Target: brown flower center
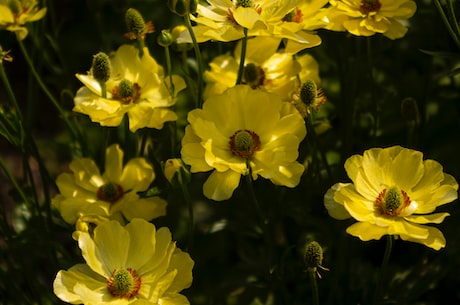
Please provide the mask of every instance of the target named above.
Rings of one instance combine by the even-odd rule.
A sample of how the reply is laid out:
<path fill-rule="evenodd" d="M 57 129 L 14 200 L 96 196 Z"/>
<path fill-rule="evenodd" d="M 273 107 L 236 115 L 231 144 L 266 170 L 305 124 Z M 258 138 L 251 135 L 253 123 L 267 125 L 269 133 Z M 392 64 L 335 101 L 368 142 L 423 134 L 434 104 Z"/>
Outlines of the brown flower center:
<path fill-rule="evenodd" d="M 113 99 L 119 100 L 121 102 L 125 104 L 128 104 L 136 102 L 139 99 L 141 87 L 136 83 L 132 83 L 132 82 L 126 79 L 124 79 L 119 82 L 119 84 L 112 89 L 112 93 Z"/>
<path fill-rule="evenodd" d="M 121 185 L 111 182 L 109 182 L 99 187 L 97 194 L 98 199 L 104 201 L 111 203 L 115 203 L 117 201 L 122 197 L 123 197 L 124 191 Z"/>
<path fill-rule="evenodd" d="M 265 73 L 262 67 L 258 66 L 253 63 L 249 63 L 245 65 L 243 72 L 243 82 L 244 84 L 248 84 L 253 89 L 255 89 L 263 85 L 265 80 Z"/>
<path fill-rule="evenodd" d="M 366 14 L 379 11 L 381 7 L 381 4 L 379 0 L 362 0 L 361 2 L 360 9 L 361 13 Z"/>
<path fill-rule="evenodd" d="M 106 280 L 108 290 L 113 297 L 124 298 L 129 299 L 137 295 L 140 289 L 142 281 L 141 278 L 134 269 L 130 268 L 125 269 L 115 269 L 110 277 Z"/>
<path fill-rule="evenodd" d="M 255 132 L 248 130 L 240 130 L 231 135 L 229 143 L 232 154 L 243 158 L 248 159 L 257 151 L 260 149 L 261 144 L 259 136 Z"/>
<path fill-rule="evenodd" d="M 411 204 L 411 200 L 405 191 L 398 188 L 398 187 L 393 186 L 389 188 L 382 190 L 378 196 L 375 203 L 376 207 L 381 214 L 387 215 L 392 217 L 397 216 L 407 207 Z"/>
<path fill-rule="evenodd" d="M 295 9 L 286 15 L 283 19 L 283 21 L 290 22 L 301 23 L 303 15 L 301 10 L 297 7 Z"/>

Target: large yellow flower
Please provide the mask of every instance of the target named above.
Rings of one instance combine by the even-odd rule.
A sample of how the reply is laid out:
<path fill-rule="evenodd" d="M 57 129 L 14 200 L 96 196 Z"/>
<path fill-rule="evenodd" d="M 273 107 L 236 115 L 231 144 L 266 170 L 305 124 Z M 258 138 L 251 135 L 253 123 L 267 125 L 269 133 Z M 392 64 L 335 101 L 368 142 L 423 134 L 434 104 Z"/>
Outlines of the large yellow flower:
<path fill-rule="evenodd" d="M 449 213 L 437 213 L 431 214 L 437 207 L 456 200 L 458 196 L 458 184 L 453 176 L 443 173 L 442 165 L 432 159 L 424 160 L 421 152 L 397 146 L 386 148 L 375 148 L 365 151 L 363 155 L 354 155 L 345 162 L 345 169 L 353 183 L 341 184 L 334 185 L 325 195 L 325 204 L 331 216 L 338 219 L 344 219 L 350 216 L 359 221 L 347 228 L 347 233 L 358 237 L 362 240 L 380 239 L 384 235 L 398 235 L 404 240 L 420 243 L 437 250 L 445 246 L 446 241 L 441 231 L 436 228 L 423 225 L 429 223 L 441 223 Z"/>
<path fill-rule="evenodd" d="M 44 17 L 46 13 L 47 9 L 45 8 L 38 9 L 36 0 L 0 0 L 0 29 L 5 29 L 12 32 L 16 33 L 17 37 L 22 41 L 28 34 L 28 30 L 24 25 L 29 22 L 33 22 L 38 20 Z"/>
<path fill-rule="evenodd" d="M 248 45 L 245 62 L 245 71 L 243 75 L 243 83 L 250 85 L 253 88 L 260 88 L 270 92 L 276 93 L 284 100 L 288 100 L 299 85 L 299 78 L 301 83 L 309 79 L 319 83 L 319 67 L 317 62 L 310 54 L 298 55 L 295 60 L 292 55 L 282 52 L 276 52 L 278 45 L 275 40 L 269 37 L 257 37 L 248 41 Z M 218 56 L 209 64 L 210 70 L 206 71 L 205 75 L 207 83 L 204 94 L 205 99 L 210 96 L 216 94 L 221 94 L 227 89 L 234 86 L 236 82 L 239 66 L 240 45 L 235 50 L 235 55 L 222 55 Z"/>
<path fill-rule="evenodd" d="M 86 263 L 76 265 L 67 270 L 62 270 L 57 273 L 53 286 L 54 292 L 61 300 L 74 304 L 141 304 L 164 305 L 186 305 L 190 303 L 180 292 L 191 285 L 192 279 L 192 271 L 194 263 L 188 254 L 178 249 L 172 240 L 170 231 L 166 228 L 156 229 L 154 225 L 142 219 L 134 219 L 124 227 L 114 220 L 101 223 L 95 228 L 93 237 L 89 233 L 83 232 L 78 235 L 78 243 Z"/>
<path fill-rule="evenodd" d="M 304 25 L 297 19 L 290 18 L 300 1 L 298 0 L 281 0 L 277 1 L 269 0 L 208 0 L 209 5 L 198 4 L 197 13 L 197 17 L 191 16 L 197 25 L 193 27 L 198 42 L 202 42 L 210 40 L 224 41 L 225 42 L 238 40 L 244 37 L 244 27 L 248 30 L 248 37 L 259 36 L 268 36 L 287 39 L 302 46 L 296 46 L 296 51 L 320 45 L 321 41 L 320 37 L 314 33 L 304 30 Z M 187 32 L 184 32 L 178 42 L 191 42 L 190 38 Z"/>
<path fill-rule="evenodd" d="M 60 212 L 64 220 L 71 224 L 75 223 L 80 216 L 87 215 L 97 215 L 119 220 L 137 218 L 142 218 L 149 220 L 166 214 L 166 201 L 158 197 L 139 198 L 138 192 L 146 191 L 155 177 L 154 168 L 143 158 L 135 158 L 130 160 L 123 167 L 123 151 L 115 144 L 106 149 L 105 171 L 102 176 L 94 160 L 86 158 L 80 158 L 73 160 L 70 164 L 70 168 L 73 173 L 64 173 L 58 176 L 56 183 L 60 193 L 52 199 L 52 203 Z"/>
<path fill-rule="evenodd" d="M 361 36 L 372 36 L 378 32 L 391 39 L 395 39 L 403 37 L 406 33 L 408 29 L 403 22 L 413 16 L 416 10 L 416 5 L 415 1 L 409 0 L 330 0 L 331 7 L 327 15 L 327 18 L 330 24 L 327 28 L 337 31 L 347 31 L 354 35 Z"/>
<path fill-rule="evenodd" d="M 132 132 L 144 127 L 161 129 L 165 122 L 177 120 L 177 115 L 169 108 L 175 104 L 175 96 L 171 96 L 171 90 L 169 78 L 165 78 L 163 69 L 149 53 L 148 49 L 144 47 L 144 54 L 142 58 L 138 58 L 138 51 L 133 45 L 122 45 L 111 58 L 112 73 L 110 79 L 106 82 L 107 92 L 107 98 L 102 97 L 100 83 L 90 74 L 76 74 L 77 78 L 86 86 L 79 89 L 74 100 L 75 104 L 74 111 L 89 115 L 92 121 L 97 122 L 104 126 L 118 126 L 126 113 L 129 118 L 129 127 Z M 174 94 L 185 88 L 185 81 L 180 77 L 173 74 Z"/>
<path fill-rule="evenodd" d="M 203 109 L 195 109 L 188 114 L 189 124 L 186 128 L 181 151 L 183 161 L 191 166 L 191 173 L 213 171 L 204 184 L 203 191 L 205 196 L 214 200 L 222 200 L 229 199 L 239 184 L 241 175 L 249 175 L 248 163 L 251 169 L 253 180 L 260 176 L 269 179 L 276 184 L 294 188 L 299 182 L 304 169 L 303 165 L 297 162 L 299 144 L 306 134 L 306 129 L 303 118 L 288 102 L 283 103 L 278 95 L 260 90 L 255 90 L 245 85 L 239 85 L 229 89 L 221 95 L 215 95 L 210 97 L 204 102 Z"/>

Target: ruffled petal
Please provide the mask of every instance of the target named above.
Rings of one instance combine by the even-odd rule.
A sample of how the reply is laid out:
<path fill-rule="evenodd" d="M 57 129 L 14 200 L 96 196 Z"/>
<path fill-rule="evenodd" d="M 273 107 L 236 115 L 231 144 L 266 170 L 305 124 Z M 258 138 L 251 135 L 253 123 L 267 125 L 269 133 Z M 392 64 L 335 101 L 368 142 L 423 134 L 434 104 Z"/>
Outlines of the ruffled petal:
<path fill-rule="evenodd" d="M 388 228 L 379 226 L 366 222 L 358 222 L 346 228 L 346 232 L 351 235 L 358 237 L 362 240 L 364 241 L 375 240 L 380 240 L 383 235 L 387 235 L 388 233 Z"/>

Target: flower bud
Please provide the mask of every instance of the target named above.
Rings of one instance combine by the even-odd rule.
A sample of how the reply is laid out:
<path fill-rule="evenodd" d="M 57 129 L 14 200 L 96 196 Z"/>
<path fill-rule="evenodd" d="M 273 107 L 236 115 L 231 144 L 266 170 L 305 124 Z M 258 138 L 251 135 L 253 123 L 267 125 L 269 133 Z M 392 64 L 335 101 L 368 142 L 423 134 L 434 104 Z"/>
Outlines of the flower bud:
<path fill-rule="evenodd" d="M 170 10 L 180 16 L 183 16 L 187 14 L 192 14 L 196 12 L 197 8 L 198 0 L 168 0 L 168 6 Z"/>
<path fill-rule="evenodd" d="M 157 43 L 161 46 L 163 47 L 167 47 L 171 45 L 173 42 L 174 41 L 172 36 L 169 30 L 162 30 L 160 34 L 157 39 Z"/>
<path fill-rule="evenodd" d="M 178 182 L 181 183 L 185 182 L 189 182 L 190 178 L 190 174 L 189 172 L 184 165 L 181 159 L 177 158 L 172 158 L 174 159 L 169 159 L 165 162 L 164 167 L 164 175 L 167 180 L 173 185 Z M 181 181 L 179 180 L 184 180 L 185 178 L 185 181 Z"/>
<path fill-rule="evenodd" d="M 139 11 L 133 8 L 130 8 L 126 11 L 125 16 L 125 22 L 129 32 L 134 34 L 137 37 L 141 35 L 145 31 L 146 27 L 145 21 Z"/>
<path fill-rule="evenodd" d="M 93 56 L 91 71 L 91 72 L 94 78 L 95 79 L 99 82 L 105 83 L 110 77 L 111 73 L 111 64 L 108 55 L 103 52 L 100 52 Z"/>
<path fill-rule="evenodd" d="M 78 237 L 83 233 L 87 233 L 91 235 L 89 236 L 93 236 L 94 229 L 100 224 L 106 221 L 108 221 L 108 218 L 102 216 L 94 215 L 83 215 L 78 218 L 75 225 L 75 230 L 72 234 L 72 238 L 75 240 L 78 240 Z"/>
<path fill-rule="evenodd" d="M 419 112 L 417 103 L 415 99 L 410 97 L 407 97 L 401 101 L 401 112 L 402 116 L 406 122 L 413 122 L 418 123 L 419 121 Z"/>
<path fill-rule="evenodd" d="M 304 104 L 308 106 L 313 105 L 314 102 L 317 96 L 317 87 L 315 82 L 311 80 L 308 80 L 302 84 L 300 91 L 300 96 L 301 100 Z"/>
<path fill-rule="evenodd" d="M 322 277 L 321 276 L 318 271 L 318 268 L 326 271 L 330 270 L 320 265 L 322 264 L 323 256 L 323 250 L 319 243 L 315 241 L 312 241 L 306 245 L 304 253 L 304 262 L 308 272 L 312 272 L 317 274 L 320 279 Z"/>

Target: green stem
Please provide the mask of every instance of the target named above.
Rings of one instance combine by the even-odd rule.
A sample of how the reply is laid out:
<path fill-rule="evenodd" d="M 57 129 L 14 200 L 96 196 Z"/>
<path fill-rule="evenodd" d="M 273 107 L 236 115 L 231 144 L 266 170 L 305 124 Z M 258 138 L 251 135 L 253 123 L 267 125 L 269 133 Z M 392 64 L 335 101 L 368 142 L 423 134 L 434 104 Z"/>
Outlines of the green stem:
<path fill-rule="evenodd" d="M 440 0 L 434 0 L 434 3 L 440 15 L 442 20 L 446 27 L 450 35 L 456 44 L 459 49 L 460 47 L 460 40 L 458 36 L 457 36 L 448 19 L 439 1 Z"/>
<path fill-rule="evenodd" d="M 172 72 L 172 68 L 170 52 L 168 45 L 164 47 L 165 51 L 165 55 L 167 72 L 169 79 L 170 85 L 169 89 L 171 97 L 172 98 L 174 98 L 175 89 L 174 86 Z"/>
<path fill-rule="evenodd" d="M 138 36 L 137 40 L 139 53 L 139 57 L 141 60 L 144 54 L 145 41 L 144 38 L 139 38 Z"/>
<path fill-rule="evenodd" d="M 203 73 L 204 75 L 202 58 L 199 46 L 195 35 L 192 26 L 189 14 L 185 14 L 184 18 L 185 22 L 185 24 L 188 30 L 191 37 L 197 62 L 198 73 L 197 78 L 197 89 L 196 104 L 196 108 L 201 108 L 202 104 L 202 100 L 203 78 Z"/>
<path fill-rule="evenodd" d="M 179 182 L 188 210 L 189 218 L 189 231 L 188 250 L 192 249 L 194 243 L 194 239 L 195 223 L 194 219 L 193 202 L 187 185 L 184 181 L 184 173 L 182 169 L 181 168 L 178 174 Z"/>
<path fill-rule="evenodd" d="M 36 70 L 34 65 L 22 41 L 18 37 L 17 41 L 23 55 L 29 67 L 37 82 L 43 91 L 51 101 L 54 105 L 67 125 L 72 134 L 75 139 L 78 139 L 78 134 L 76 130 L 63 109 L 58 102 L 51 93 L 43 82 L 40 76 Z"/>
<path fill-rule="evenodd" d="M 317 283 L 316 275 L 316 271 L 314 270 L 308 270 L 311 288 L 312 296 L 312 304 L 315 305 L 319 305 L 319 297 Z"/>
<path fill-rule="evenodd" d="M 238 73 L 236 84 L 236 85 L 241 84 L 243 76 L 244 68 L 246 53 L 248 37 L 248 29 L 243 27 L 244 37 L 242 41 L 242 44 L 240 58 Z"/>
<path fill-rule="evenodd" d="M 29 199 L 23 191 L 21 187 L 19 185 L 15 178 L 8 169 L 6 165 L 3 161 L 1 157 L 0 160 L 0 166 L 3 170 L 8 179 L 9 179 L 18 193 L 22 200 L 26 203 L 30 202 L 29 201 Z"/>
<path fill-rule="evenodd" d="M 386 273 L 393 246 L 393 239 L 394 241 L 393 235 L 387 235 L 386 238 L 386 246 L 381 266 L 379 276 L 377 280 L 373 303 L 374 305 L 378 305 L 382 303 L 382 288 L 383 290 L 382 283 L 386 282 L 385 281 Z"/>
<path fill-rule="evenodd" d="M 256 195 L 254 189 L 253 185 L 252 172 L 252 167 L 251 169 L 249 158 L 246 162 L 246 166 L 247 166 L 249 172 L 248 173 L 245 177 L 246 183 L 249 193 L 250 198 L 254 205 L 257 214 L 260 219 L 262 226 L 263 231 L 265 231 L 265 227 L 267 226 L 268 222 L 267 218 L 263 214 L 261 209 Z"/>

